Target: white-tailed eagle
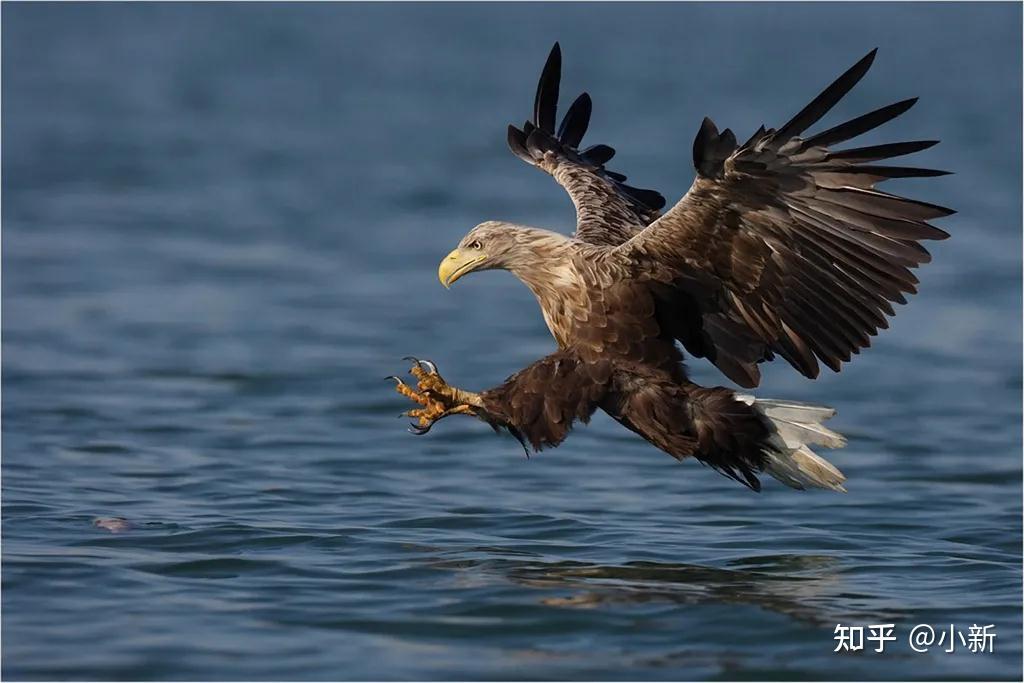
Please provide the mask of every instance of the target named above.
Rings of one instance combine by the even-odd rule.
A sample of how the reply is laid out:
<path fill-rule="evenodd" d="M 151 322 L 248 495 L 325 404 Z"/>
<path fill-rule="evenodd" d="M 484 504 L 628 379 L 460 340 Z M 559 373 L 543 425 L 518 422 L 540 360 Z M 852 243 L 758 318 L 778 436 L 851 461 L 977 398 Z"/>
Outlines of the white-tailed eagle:
<path fill-rule="evenodd" d="M 556 129 L 561 53 L 556 43 L 542 72 L 530 122 L 508 129 L 508 145 L 519 158 L 551 175 L 566 189 L 577 210 L 577 227 L 574 236 L 492 220 L 474 227 L 439 265 L 439 278 L 446 287 L 470 272 L 491 269 L 511 270 L 535 294 L 558 349 L 489 390 L 476 393 L 455 388 L 443 380 L 432 363 L 413 360 L 414 387 L 397 380 L 399 392 L 423 406 L 410 412 L 416 433 L 426 433 L 434 422 L 453 413 L 475 416 L 537 448 L 559 445 L 577 419 L 585 423 L 597 408 L 679 460 L 691 456 L 757 491 L 759 473 L 767 473 L 791 487 L 842 490 L 843 474 L 808 446 L 842 447 L 844 438 L 820 424 L 835 413 L 831 408 L 755 398 L 724 387 L 701 387 L 688 380 L 679 344 L 693 356 L 706 358 L 735 383 L 748 389 L 760 383 L 759 363 L 781 357 L 808 378 L 817 377 L 821 363 L 835 372 L 870 341 L 918 282 L 911 270 L 931 259 L 920 242 L 949 236 L 927 222 L 954 213 L 949 209 L 879 191 L 875 185 L 892 178 L 940 176 L 944 172 L 883 163 L 887 160 L 929 148 L 937 141 L 901 142 L 836 150 L 838 146 L 906 112 L 917 99 L 899 101 L 820 132 L 803 137 L 867 72 L 876 54 L 872 50 L 780 128 L 760 128 L 745 143 L 705 118 L 692 147 L 696 178 L 688 192 L 667 212 L 662 194 L 626 185 L 625 176 L 605 168 L 615 151 L 606 144 L 580 148 L 593 106 L 586 92 L 574 100 Z"/>

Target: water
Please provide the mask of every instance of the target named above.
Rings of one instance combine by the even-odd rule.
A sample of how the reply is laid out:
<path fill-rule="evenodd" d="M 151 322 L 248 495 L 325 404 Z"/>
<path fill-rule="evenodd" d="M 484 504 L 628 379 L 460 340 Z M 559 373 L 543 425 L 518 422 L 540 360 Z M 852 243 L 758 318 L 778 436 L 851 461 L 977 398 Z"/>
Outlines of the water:
<path fill-rule="evenodd" d="M 1020 7 L 1013 5 L 487 5 L 115 5 L 6 5 L 3 9 L 3 675 L 10 678 L 267 679 L 1021 678 Z M 528 116 L 538 69 L 556 38 L 565 50 L 567 96 L 587 87 L 597 102 L 591 139 L 620 148 L 614 168 L 673 197 L 690 183 L 689 145 L 704 114 L 744 135 L 763 122 L 779 124 L 871 46 L 881 48 L 873 71 L 840 109 L 847 117 L 916 93 L 919 107 L 870 140 L 942 138 L 918 163 L 957 171 L 950 177 L 895 187 L 958 209 L 922 278 L 922 291 L 866 353 L 843 371 L 811 383 L 784 366 L 767 368 L 761 395 L 833 404 L 851 444 L 833 458 L 849 477 L 849 495 L 798 493 L 769 481 L 759 496 L 693 462 L 679 464 L 601 416 L 560 447 L 526 461 L 514 440 L 455 417 L 418 439 L 394 416 L 407 407 L 383 380 L 411 353 L 436 360 L 448 378 L 471 389 L 489 386 L 553 348 L 530 293 L 507 273 L 473 276 L 447 292 L 435 282 L 436 263 L 475 222 L 496 217 L 568 230 L 572 208 L 556 185 L 506 152 L 504 126 Z M 941 627 L 995 624 L 995 654 L 912 652 L 906 636 L 919 622 Z M 895 623 L 897 638 L 883 653 L 833 654 L 835 624 Z M 725 380 L 701 360 L 691 371 L 705 385 Z M 119 534 L 93 524 L 110 516 L 132 526 Z"/>

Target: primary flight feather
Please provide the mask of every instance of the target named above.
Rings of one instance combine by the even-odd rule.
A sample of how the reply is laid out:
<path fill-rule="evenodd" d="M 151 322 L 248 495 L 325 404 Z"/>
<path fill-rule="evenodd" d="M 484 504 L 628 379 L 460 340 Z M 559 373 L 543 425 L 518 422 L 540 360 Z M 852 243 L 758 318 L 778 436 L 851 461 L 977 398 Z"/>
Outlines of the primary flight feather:
<path fill-rule="evenodd" d="M 874 163 L 925 149 L 936 141 L 903 142 L 840 150 L 831 149 L 906 112 L 916 98 L 889 105 L 805 138 L 800 136 L 823 117 L 867 72 L 876 56 L 873 49 L 778 130 L 761 128 L 742 144 L 705 117 L 693 145 L 694 184 L 667 212 L 661 193 L 626 185 L 627 177 L 605 167 L 616 152 L 606 144 L 579 149 L 593 111 L 589 94 L 578 96 L 555 129 L 562 54 L 556 42 L 541 74 L 530 122 L 508 128 L 508 144 L 516 156 L 550 174 L 569 193 L 578 214 L 574 237 L 493 220 L 477 225 L 439 265 L 439 278 L 446 287 L 470 272 L 498 268 L 511 271 L 535 293 L 558 350 L 508 378 L 502 385 L 476 394 L 447 385 L 431 362 L 414 361 L 415 388 L 397 379 L 399 392 L 424 406 L 407 413 L 418 420 L 413 430 L 423 434 L 438 420 L 451 414 L 471 414 L 537 448 L 559 445 L 577 419 L 586 422 L 597 408 L 679 460 L 691 456 L 757 491 L 763 471 L 791 487 L 842 490 L 843 475 L 809 446 L 842 447 L 844 438 L 820 424 L 835 412 L 820 406 L 754 398 L 723 387 L 702 387 L 688 381 L 678 343 L 694 356 L 707 358 L 734 383 L 750 388 L 760 385 L 759 364 L 778 355 L 807 377 L 817 377 L 821 363 L 834 371 L 865 347 L 918 282 L 911 270 L 931 259 L 921 242 L 949 236 L 927 221 L 953 214 L 952 210 L 880 191 L 874 186 L 890 178 L 940 176 L 942 171 Z"/>

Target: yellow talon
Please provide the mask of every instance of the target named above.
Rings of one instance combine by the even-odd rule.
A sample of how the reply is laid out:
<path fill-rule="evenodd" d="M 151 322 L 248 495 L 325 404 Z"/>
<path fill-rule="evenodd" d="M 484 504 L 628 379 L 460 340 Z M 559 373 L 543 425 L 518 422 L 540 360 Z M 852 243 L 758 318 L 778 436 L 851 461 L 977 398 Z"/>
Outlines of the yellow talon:
<path fill-rule="evenodd" d="M 436 421 L 450 415 L 457 414 L 477 415 L 476 409 L 466 401 L 468 397 L 473 396 L 448 385 L 438 372 L 436 366 L 431 362 L 408 357 L 414 364 L 409 370 L 409 374 L 418 381 L 415 389 L 394 376 L 397 382 L 396 391 L 424 407 L 410 410 L 404 414 L 416 420 L 411 431 L 418 434 L 425 434 Z"/>

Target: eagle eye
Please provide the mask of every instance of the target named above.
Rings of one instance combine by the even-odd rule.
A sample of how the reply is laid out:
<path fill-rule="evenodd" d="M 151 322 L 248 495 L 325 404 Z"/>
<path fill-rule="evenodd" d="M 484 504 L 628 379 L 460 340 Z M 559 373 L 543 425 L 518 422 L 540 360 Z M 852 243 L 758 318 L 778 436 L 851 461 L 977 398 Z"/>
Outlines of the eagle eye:
<path fill-rule="evenodd" d="M 482 243 L 478 240 L 474 240 L 467 245 L 469 249 L 478 250 L 482 250 Z"/>

